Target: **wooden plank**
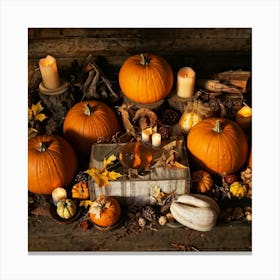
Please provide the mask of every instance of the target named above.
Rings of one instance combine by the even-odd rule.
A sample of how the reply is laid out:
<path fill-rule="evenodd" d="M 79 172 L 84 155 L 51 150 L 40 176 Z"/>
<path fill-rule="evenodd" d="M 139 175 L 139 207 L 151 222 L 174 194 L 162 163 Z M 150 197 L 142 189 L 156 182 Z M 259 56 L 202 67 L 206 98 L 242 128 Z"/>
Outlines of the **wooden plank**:
<path fill-rule="evenodd" d="M 198 249 L 201 253 L 197 252 L 193 252 L 195 255 L 205 252 L 232 252 L 232 254 L 240 254 L 241 251 L 251 253 L 252 251 L 252 227 L 251 223 L 231 223 L 227 224 L 219 223 L 211 231 L 203 233 L 183 227 L 174 229 L 167 226 L 157 226 L 157 230 L 149 230 L 147 225 L 143 230 L 137 227 L 127 226 L 128 217 L 125 217 L 125 226 L 120 227 L 111 231 L 100 231 L 94 228 L 83 230 L 77 226 L 78 222 L 71 224 L 59 224 L 50 217 L 40 217 L 32 216 L 28 221 L 28 250 L 30 255 L 45 252 L 98 252 L 145 252 L 146 255 L 149 252 L 177 251 L 182 257 L 191 254 L 192 252 L 183 252 L 184 246 L 191 245 Z M 181 247 L 176 245 L 181 245 L 182 251 L 178 252 Z"/>
<path fill-rule="evenodd" d="M 121 55 L 126 56 L 143 52 L 164 53 L 180 54 L 184 53 L 187 57 L 188 52 L 217 52 L 234 51 L 245 52 L 251 50 L 251 41 L 247 39 L 242 40 L 238 38 L 229 40 L 225 40 L 224 38 L 199 38 L 195 40 L 187 40 L 184 38 L 173 38 L 169 40 L 162 39 L 162 40 L 146 40 L 134 38 L 105 38 L 57 38 L 59 39 L 39 40 L 30 40 L 28 48 L 28 58 L 40 58 L 48 54 L 58 57 L 73 57 L 87 55 L 91 53 L 96 56 L 106 56 Z"/>
<path fill-rule="evenodd" d="M 184 27 L 176 28 L 135 28 L 130 28 L 30 28 L 30 35 L 36 33 L 36 36 L 29 36 L 29 39 L 33 39 L 35 38 L 40 39 L 55 38 L 86 37 L 106 38 L 110 37 L 121 38 L 146 38 L 158 38 L 162 37 L 169 38 L 183 38 L 188 39 L 211 38 L 222 38 L 226 39 L 235 38 L 241 39 L 246 38 L 248 39 L 251 38 L 252 30 L 251 28 L 182 28 Z"/>

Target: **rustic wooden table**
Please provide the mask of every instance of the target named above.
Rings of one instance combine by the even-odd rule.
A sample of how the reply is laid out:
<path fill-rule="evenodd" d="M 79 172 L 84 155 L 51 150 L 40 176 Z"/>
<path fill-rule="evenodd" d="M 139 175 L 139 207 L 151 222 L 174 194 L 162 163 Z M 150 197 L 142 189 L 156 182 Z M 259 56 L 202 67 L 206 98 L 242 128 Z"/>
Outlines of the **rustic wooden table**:
<path fill-rule="evenodd" d="M 78 252 L 149 252 L 178 251 L 237 252 L 246 252 L 250 253 L 252 249 L 252 244 L 251 235 L 252 231 L 250 222 L 245 222 L 219 223 L 210 232 L 199 232 L 185 227 L 177 228 L 171 228 L 167 226 L 161 226 L 158 224 L 142 228 L 137 224 L 128 225 L 126 221 L 119 227 L 110 231 L 101 231 L 92 226 L 85 230 L 80 227 L 78 221 L 68 224 L 63 224 L 59 223 L 50 216 L 46 215 L 37 216 L 33 215 L 29 217 L 28 232 L 28 249 L 30 253 L 35 252 L 69 252 L 73 251 Z"/>

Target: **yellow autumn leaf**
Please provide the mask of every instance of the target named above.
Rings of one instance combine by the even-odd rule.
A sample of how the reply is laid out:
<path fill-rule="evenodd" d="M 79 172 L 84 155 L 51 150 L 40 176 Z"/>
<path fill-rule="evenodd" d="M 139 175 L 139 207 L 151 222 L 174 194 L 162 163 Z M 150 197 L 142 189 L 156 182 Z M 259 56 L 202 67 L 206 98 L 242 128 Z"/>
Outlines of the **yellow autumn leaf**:
<path fill-rule="evenodd" d="M 104 186 L 108 186 L 110 185 L 109 180 L 109 178 L 108 178 L 106 173 L 102 172 L 104 173 L 99 173 L 98 176 L 99 177 L 95 179 L 97 179 L 96 182 L 100 188 Z"/>
<path fill-rule="evenodd" d="M 28 121 L 31 121 L 33 119 L 33 115 L 32 111 L 28 106 Z"/>
<path fill-rule="evenodd" d="M 113 181 L 116 180 L 122 176 L 123 175 L 114 171 L 109 171 L 111 172 L 108 172 L 107 176 L 109 180 Z"/>
<path fill-rule="evenodd" d="M 94 177 L 97 172 L 98 174 L 99 170 L 98 169 L 93 167 L 94 168 L 89 169 L 83 172 L 88 174 L 92 177 Z"/>
<path fill-rule="evenodd" d="M 90 200 L 84 200 L 80 201 L 80 202 L 79 206 L 82 207 L 82 206 L 86 208 L 87 208 L 87 207 L 92 205 L 92 201 Z"/>
<path fill-rule="evenodd" d="M 45 116 L 45 114 L 38 114 L 35 116 L 35 120 L 37 120 L 41 122 L 48 117 Z"/>
<path fill-rule="evenodd" d="M 103 163 L 104 168 L 105 168 L 109 165 L 113 163 L 116 159 L 116 157 L 114 154 L 112 155 L 108 158 L 106 159 L 105 157 Z"/>
<path fill-rule="evenodd" d="M 37 120 L 41 122 L 48 117 L 44 114 L 40 112 L 43 111 L 44 107 L 41 105 L 41 101 L 40 101 L 36 104 L 32 104 L 31 108 L 32 109 L 28 108 L 28 119 L 29 121 L 33 119 L 36 121 Z"/>
<path fill-rule="evenodd" d="M 110 171 L 110 173 L 106 168 L 98 169 L 93 167 L 93 168 L 90 169 L 85 171 L 85 173 L 89 174 L 94 180 L 95 182 L 100 188 L 104 186 L 109 186 L 110 184 L 109 180 L 110 181 L 113 181 L 118 179 L 118 178 L 122 176 L 121 174 L 114 171 Z"/>
<path fill-rule="evenodd" d="M 45 108 L 41 105 L 41 101 L 40 101 L 36 104 L 32 104 L 31 109 L 34 115 L 38 114 Z"/>
<path fill-rule="evenodd" d="M 85 173 L 89 174 L 95 181 L 98 185 L 99 186 L 103 184 L 103 182 L 100 178 L 99 171 L 100 173 L 100 170 L 96 168 L 93 167 L 93 168 L 86 170 Z"/>

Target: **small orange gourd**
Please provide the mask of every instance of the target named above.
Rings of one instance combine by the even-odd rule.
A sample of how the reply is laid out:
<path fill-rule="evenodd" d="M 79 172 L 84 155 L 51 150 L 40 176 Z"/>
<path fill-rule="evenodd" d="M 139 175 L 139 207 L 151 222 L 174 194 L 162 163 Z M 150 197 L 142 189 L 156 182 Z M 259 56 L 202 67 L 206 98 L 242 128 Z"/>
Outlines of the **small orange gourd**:
<path fill-rule="evenodd" d="M 210 191 L 212 188 L 214 183 L 213 182 L 212 176 L 207 171 L 201 170 L 197 170 L 192 173 L 192 178 L 191 180 L 194 188 L 196 192 L 200 193 L 204 193 Z"/>
<path fill-rule="evenodd" d="M 89 216 L 92 222 L 99 226 L 104 227 L 108 227 L 112 226 L 118 222 L 121 216 L 121 208 L 119 203 L 115 198 L 102 195 L 100 195 L 91 205 L 90 209 L 89 210 Z"/>
<path fill-rule="evenodd" d="M 153 54 L 149 54 L 139 54 L 128 57 L 124 62 L 121 67 L 119 73 L 119 84 L 122 91 L 124 95 L 132 101 L 137 103 L 148 104 L 156 102 L 161 100 L 167 96 L 171 91 L 173 84 L 174 78 L 172 69 L 168 62 L 163 58 L 159 56 Z"/>
<path fill-rule="evenodd" d="M 73 186 L 71 191 L 72 193 L 72 198 L 83 199 L 87 199 L 89 196 L 89 191 L 87 183 L 83 182 L 78 182 Z"/>

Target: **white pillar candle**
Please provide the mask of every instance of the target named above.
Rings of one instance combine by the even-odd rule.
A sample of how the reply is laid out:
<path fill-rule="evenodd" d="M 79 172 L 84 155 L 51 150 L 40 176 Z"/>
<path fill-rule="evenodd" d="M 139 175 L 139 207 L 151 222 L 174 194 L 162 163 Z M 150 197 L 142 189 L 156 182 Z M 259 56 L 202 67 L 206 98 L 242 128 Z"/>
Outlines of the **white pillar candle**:
<path fill-rule="evenodd" d="M 58 201 L 63 200 L 65 200 L 67 197 L 67 193 L 65 189 L 63 188 L 57 188 L 53 190 L 52 193 L 52 197 L 54 205 L 57 205 Z"/>
<path fill-rule="evenodd" d="M 142 131 L 142 141 L 146 143 L 149 142 L 151 133 L 151 129 L 145 129 L 143 130 Z"/>
<path fill-rule="evenodd" d="M 153 133 L 152 136 L 152 145 L 155 147 L 159 147 L 161 144 L 161 134 L 159 133 Z"/>
<path fill-rule="evenodd" d="M 192 96 L 194 92 L 195 82 L 196 74 L 194 70 L 190 67 L 184 67 L 179 70 L 177 74 L 177 95 L 180 97 L 184 98 L 188 98 Z"/>
<path fill-rule="evenodd" d="M 44 86 L 48 89 L 55 89 L 59 87 L 60 86 L 60 82 L 59 75 L 55 58 L 49 55 L 45 58 L 40 59 L 39 64 L 41 74 Z"/>

